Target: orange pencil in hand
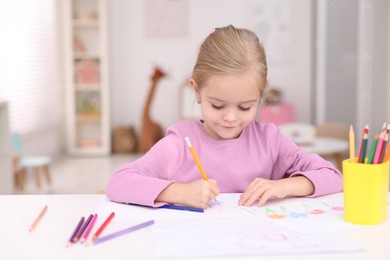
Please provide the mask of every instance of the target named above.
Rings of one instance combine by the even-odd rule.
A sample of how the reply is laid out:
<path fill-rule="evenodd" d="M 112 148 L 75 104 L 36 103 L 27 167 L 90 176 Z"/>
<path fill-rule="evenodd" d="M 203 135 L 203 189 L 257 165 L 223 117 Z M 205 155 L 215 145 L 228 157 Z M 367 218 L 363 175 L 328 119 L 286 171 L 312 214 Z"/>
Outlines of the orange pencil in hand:
<path fill-rule="evenodd" d="M 206 180 L 208 180 L 208 178 L 198 157 L 196 153 L 194 148 L 191 143 L 189 137 L 185 137 L 185 141 L 187 144 L 193 157 L 195 162 L 198 167 L 203 179 Z"/>

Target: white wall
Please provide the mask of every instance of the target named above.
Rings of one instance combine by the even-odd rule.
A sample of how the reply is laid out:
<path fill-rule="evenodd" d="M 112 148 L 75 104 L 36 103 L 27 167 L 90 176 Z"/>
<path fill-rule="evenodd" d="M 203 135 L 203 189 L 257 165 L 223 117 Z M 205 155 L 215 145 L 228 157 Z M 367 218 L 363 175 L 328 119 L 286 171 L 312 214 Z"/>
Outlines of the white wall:
<path fill-rule="evenodd" d="M 150 83 L 150 78 L 154 65 L 161 65 L 170 76 L 159 83 L 152 110 L 152 117 L 165 128 L 174 122 L 180 119 L 179 102 L 180 86 L 191 74 L 199 46 L 206 36 L 217 27 L 232 24 L 237 27 L 246 27 L 251 29 L 252 21 L 247 17 L 254 13 L 252 7 L 270 3 L 268 1 L 242 0 L 188 0 L 188 31 L 185 37 L 177 38 L 147 39 L 145 35 L 145 1 L 141 0 L 130 1 L 124 0 L 109 1 L 110 60 L 111 68 L 111 119 L 112 127 L 120 125 L 133 125 L 139 130 L 144 100 Z M 288 62 L 269 64 L 269 83 L 284 90 L 284 99 L 296 106 L 297 120 L 306 122 L 310 121 L 311 115 L 310 103 L 311 95 L 311 33 L 311 0 L 288 0 L 283 2 L 291 7 L 289 11 L 291 24 L 289 28 L 289 50 L 290 56 Z M 272 1 L 277 4 L 281 1 Z"/>

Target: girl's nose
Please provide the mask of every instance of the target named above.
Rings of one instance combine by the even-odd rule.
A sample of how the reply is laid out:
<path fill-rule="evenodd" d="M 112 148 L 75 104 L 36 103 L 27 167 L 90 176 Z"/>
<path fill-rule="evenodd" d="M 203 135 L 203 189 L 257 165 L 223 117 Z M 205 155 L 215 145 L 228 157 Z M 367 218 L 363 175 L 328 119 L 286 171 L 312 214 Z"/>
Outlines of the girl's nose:
<path fill-rule="evenodd" d="M 237 114 L 233 111 L 228 111 L 222 116 L 222 120 L 230 122 L 238 120 L 237 119 Z"/>

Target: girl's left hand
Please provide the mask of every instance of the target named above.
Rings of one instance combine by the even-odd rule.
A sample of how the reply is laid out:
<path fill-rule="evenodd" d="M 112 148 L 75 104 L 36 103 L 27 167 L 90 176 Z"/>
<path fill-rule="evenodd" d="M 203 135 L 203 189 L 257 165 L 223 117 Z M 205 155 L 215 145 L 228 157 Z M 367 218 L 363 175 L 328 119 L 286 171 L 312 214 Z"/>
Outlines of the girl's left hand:
<path fill-rule="evenodd" d="M 241 194 L 238 204 L 241 206 L 252 206 L 258 199 L 257 206 L 263 206 L 270 198 L 274 197 L 279 198 L 283 198 L 287 196 L 285 186 L 286 179 L 276 180 L 272 180 L 260 178 L 257 178 L 251 182 L 243 194 Z"/>

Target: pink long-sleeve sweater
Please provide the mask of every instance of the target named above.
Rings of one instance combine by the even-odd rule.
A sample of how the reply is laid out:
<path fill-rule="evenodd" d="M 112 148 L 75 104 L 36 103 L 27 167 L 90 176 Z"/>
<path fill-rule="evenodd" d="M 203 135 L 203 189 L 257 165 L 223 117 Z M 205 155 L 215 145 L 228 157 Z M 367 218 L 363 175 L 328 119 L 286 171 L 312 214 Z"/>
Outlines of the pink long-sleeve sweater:
<path fill-rule="evenodd" d="M 154 145 L 152 149 L 139 159 L 122 165 L 116 171 L 111 177 L 108 183 L 106 193 L 109 199 L 116 202 L 130 203 L 156 207 L 165 204 L 155 202 L 156 197 L 171 183 L 188 183 L 202 178 L 190 151 L 185 142 L 184 138 L 188 136 L 209 178 L 216 181 L 222 193 L 240 193 L 245 191 L 250 182 L 259 177 L 273 180 L 300 175 L 306 176 L 315 185 L 315 190 L 311 197 L 319 196 L 342 191 L 342 175 L 330 162 L 326 161 L 316 154 L 310 154 L 306 152 L 281 133 L 275 125 L 254 121 L 244 129 L 238 138 L 226 140 L 214 140 L 204 130 L 200 121 L 191 121 L 185 120 L 172 125 L 167 131 L 166 136 Z"/>

